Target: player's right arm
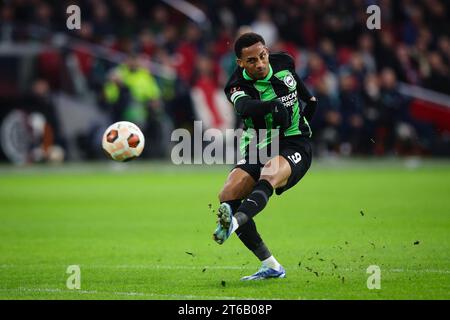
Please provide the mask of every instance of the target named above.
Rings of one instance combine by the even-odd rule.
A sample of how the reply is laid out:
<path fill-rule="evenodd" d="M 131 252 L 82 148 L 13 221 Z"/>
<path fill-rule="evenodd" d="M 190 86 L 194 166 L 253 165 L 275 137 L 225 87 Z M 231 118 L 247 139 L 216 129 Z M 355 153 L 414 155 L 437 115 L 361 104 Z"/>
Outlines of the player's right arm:
<path fill-rule="evenodd" d="M 249 117 L 262 117 L 271 112 L 274 120 L 275 127 L 286 128 L 289 124 L 289 114 L 283 103 L 277 99 L 269 101 L 262 101 L 251 97 L 249 92 L 247 92 L 239 86 L 233 86 L 229 88 L 227 87 L 225 91 L 228 99 L 234 106 L 237 114 L 244 118 Z"/>

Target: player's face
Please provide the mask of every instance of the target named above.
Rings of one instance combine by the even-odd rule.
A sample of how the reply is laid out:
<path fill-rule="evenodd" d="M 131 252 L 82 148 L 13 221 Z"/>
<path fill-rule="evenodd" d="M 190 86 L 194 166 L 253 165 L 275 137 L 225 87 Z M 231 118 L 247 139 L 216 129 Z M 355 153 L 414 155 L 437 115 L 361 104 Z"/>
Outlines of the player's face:
<path fill-rule="evenodd" d="M 269 53 L 267 48 L 260 42 L 257 43 L 250 46 L 242 49 L 241 58 L 237 58 L 237 62 L 240 67 L 244 68 L 251 77 L 255 79 L 262 79 L 266 77 L 269 71 Z"/>

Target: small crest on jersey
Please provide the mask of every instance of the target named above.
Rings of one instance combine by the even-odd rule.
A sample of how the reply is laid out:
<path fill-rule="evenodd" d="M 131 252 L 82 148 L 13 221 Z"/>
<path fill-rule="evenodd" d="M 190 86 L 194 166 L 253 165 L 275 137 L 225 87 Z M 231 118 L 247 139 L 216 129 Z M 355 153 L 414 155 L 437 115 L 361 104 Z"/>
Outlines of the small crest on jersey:
<path fill-rule="evenodd" d="M 233 87 L 232 89 L 231 87 L 230 94 L 232 94 L 240 90 L 240 87 Z"/>
<path fill-rule="evenodd" d="M 286 86 L 291 89 L 293 89 L 295 88 L 297 83 L 296 82 L 292 74 L 290 73 L 289 73 L 284 77 L 283 81 Z"/>

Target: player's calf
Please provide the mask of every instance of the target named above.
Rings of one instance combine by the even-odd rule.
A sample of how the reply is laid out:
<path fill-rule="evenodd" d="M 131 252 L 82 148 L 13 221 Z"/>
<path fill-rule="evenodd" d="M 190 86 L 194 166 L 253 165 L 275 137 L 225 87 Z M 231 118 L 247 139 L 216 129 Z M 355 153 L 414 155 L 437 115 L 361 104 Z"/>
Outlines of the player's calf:
<path fill-rule="evenodd" d="M 251 193 L 242 203 L 238 209 L 235 215 L 238 225 L 242 225 L 246 223 L 249 219 L 254 217 L 258 213 L 264 209 L 269 199 L 272 195 L 274 190 L 271 184 L 266 180 L 259 180 Z"/>
<path fill-rule="evenodd" d="M 261 173 L 261 179 L 256 184 L 249 196 L 245 199 L 244 199 L 235 216 L 239 225 L 245 224 L 246 222 L 264 209 L 269 199 L 273 195 L 274 188 L 278 188 L 284 186 L 287 182 L 291 173 L 291 168 L 287 160 L 280 156 L 277 156 L 270 160 L 264 167 Z"/>

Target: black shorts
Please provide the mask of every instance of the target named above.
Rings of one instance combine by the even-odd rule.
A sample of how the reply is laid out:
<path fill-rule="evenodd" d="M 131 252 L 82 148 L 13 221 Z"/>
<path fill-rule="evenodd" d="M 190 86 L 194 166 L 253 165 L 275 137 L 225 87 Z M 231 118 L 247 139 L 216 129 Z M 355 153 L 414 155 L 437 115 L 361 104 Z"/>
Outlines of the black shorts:
<path fill-rule="evenodd" d="M 275 190 L 276 194 L 279 195 L 297 184 L 306 173 L 310 167 L 312 159 L 312 147 L 310 138 L 298 136 L 291 136 L 280 139 L 279 144 L 279 154 L 287 160 L 291 168 L 291 174 L 286 185 Z M 259 159 L 253 164 L 249 164 L 248 152 L 247 156 L 237 164 L 234 168 L 239 168 L 245 171 L 256 181 L 258 181 L 260 177 L 261 171 L 265 163 L 262 163 Z M 272 158 L 277 155 L 271 155 Z"/>

